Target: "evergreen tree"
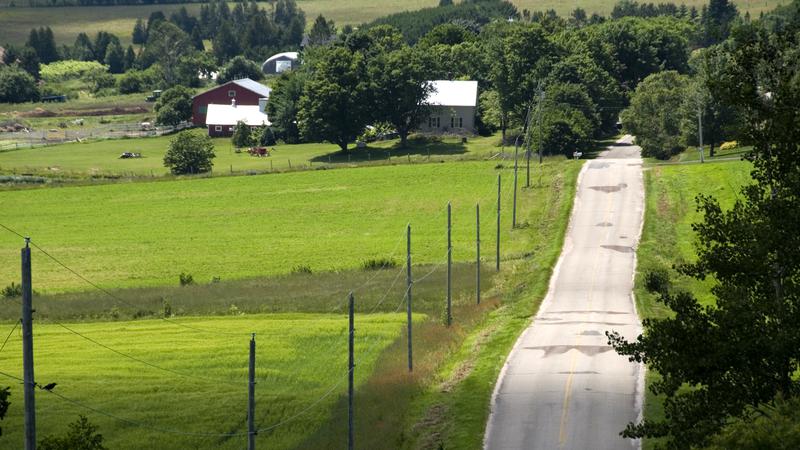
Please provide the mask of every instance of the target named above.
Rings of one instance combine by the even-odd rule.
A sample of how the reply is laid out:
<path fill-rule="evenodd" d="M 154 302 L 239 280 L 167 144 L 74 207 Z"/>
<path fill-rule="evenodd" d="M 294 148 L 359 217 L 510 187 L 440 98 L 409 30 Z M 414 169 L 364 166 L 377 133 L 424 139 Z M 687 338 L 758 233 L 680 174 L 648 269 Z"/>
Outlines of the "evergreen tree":
<path fill-rule="evenodd" d="M 328 43 L 332 37 L 334 37 L 336 33 L 335 25 L 332 20 L 326 20 L 323 15 L 320 14 L 316 19 L 309 33 L 309 45 L 320 45 Z"/>
<path fill-rule="evenodd" d="M 72 59 L 83 61 L 89 61 L 94 60 L 94 52 L 93 45 L 87 34 L 82 32 L 77 36 L 71 53 L 72 55 Z"/>
<path fill-rule="evenodd" d="M 235 147 L 240 148 L 250 147 L 253 143 L 253 138 L 250 127 L 243 122 L 239 121 L 236 125 L 232 137 L 232 143 Z"/>
<path fill-rule="evenodd" d="M 130 70 L 134 67 L 136 57 L 135 52 L 132 45 L 129 45 L 125 53 L 123 65 L 123 72 Z"/>
<path fill-rule="evenodd" d="M 205 46 L 203 40 L 202 34 L 199 26 L 195 26 L 192 30 L 190 37 L 193 45 L 196 50 L 203 51 L 205 50 Z"/>
<path fill-rule="evenodd" d="M 104 61 L 104 63 L 110 68 L 107 70 L 111 73 L 123 73 L 125 69 L 125 52 L 118 40 L 108 45 Z"/>
<path fill-rule="evenodd" d="M 218 63 L 223 64 L 241 52 L 241 48 L 236 35 L 233 32 L 230 25 L 225 21 L 220 27 L 213 41 L 213 51 Z"/>
<path fill-rule="evenodd" d="M 141 18 L 138 18 L 134 26 L 132 36 L 132 40 L 133 44 L 142 45 L 147 41 L 147 34 L 145 26 Z"/>

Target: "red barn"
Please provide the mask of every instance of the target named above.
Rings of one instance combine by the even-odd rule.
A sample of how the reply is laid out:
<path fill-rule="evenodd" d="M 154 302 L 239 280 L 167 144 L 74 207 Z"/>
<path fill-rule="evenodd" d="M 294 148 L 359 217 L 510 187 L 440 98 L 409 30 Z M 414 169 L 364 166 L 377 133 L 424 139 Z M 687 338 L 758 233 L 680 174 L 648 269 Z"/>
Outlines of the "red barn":
<path fill-rule="evenodd" d="M 260 99 L 268 99 L 272 89 L 264 85 L 245 77 L 244 79 L 234 80 L 211 89 L 193 97 L 192 114 L 192 121 L 195 126 L 205 126 L 208 108 L 208 105 L 213 104 L 230 105 L 232 100 L 235 100 L 237 105 L 245 106 L 250 105 L 258 106 Z"/>

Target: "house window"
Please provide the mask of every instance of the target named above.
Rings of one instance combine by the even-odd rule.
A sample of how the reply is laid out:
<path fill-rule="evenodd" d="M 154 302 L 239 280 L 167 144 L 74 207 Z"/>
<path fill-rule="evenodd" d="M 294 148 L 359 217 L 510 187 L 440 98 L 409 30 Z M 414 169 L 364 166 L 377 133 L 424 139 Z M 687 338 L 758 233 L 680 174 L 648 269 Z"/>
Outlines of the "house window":
<path fill-rule="evenodd" d="M 222 131 L 222 127 L 221 125 L 217 125 L 213 128 L 215 128 L 215 131 L 220 132 Z"/>
<path fill-rule="evenodd" d="M 458 126 L 459 128 L 463 128 L 463 119 L 464 118 L 460 117 L 458 119 Z"/>
<path fill-rule="evenodd" d="M 431 128 L 439 128 L 440 126 L 440 118 L 438 117 L 429 117 L 428 123 L 428 127 Z"/>
<path fill-rule="evenodd" d="M 450 127 L 453 128 L 455 127 L 455 118 L 451 116 L 451 122 Z"/>
<path fill-rule="evenodd" d="M 207 105 L 203 105 L 199 107 L 199 113 L 202 114 L 206 114 L 207 112 Z"/>
<path fill-rule="evenodd" d="M 235 97 L 236 95 L 236 91 L 234 90 L 229 90 L 228 93 L 228 97 Z"/>

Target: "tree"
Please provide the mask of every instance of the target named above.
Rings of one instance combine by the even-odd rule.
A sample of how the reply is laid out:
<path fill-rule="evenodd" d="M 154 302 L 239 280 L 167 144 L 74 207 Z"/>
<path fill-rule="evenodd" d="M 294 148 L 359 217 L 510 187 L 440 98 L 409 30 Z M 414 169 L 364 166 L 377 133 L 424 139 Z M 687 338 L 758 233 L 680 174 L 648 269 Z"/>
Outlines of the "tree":
<path fill-rule="evenodd" d="M 237 55 L 241 53 L 241 48 L 239 44 L 237 36 L 233 32 L 229 24 L 225 21 L 220 27 L 213 40 L 213 52 L 219 64 L 222 64 Z"/>
<path fill-rule="evenodd" d="M 6 387 L 1 389 L 0 390 L 0 420 L 3 420 L 8 410 L 10 403 L 8 399 L 10 396 L 10 387 Z M 0 428 L 0 436 L 2 436 L 2 428 Z"/>
<path fill-rule="evenodd" d="M 24 70 L 37 80 L 40 80 L 40 61 L 36 52 L 33 48 L 26 46 L 21 49 L 13 46 L 6 46 L 2 62 L 7 65 L 15 64 Z"/>
<path fill-rule="evenodd" d="M 644 320 L 645 332 L 632 343 L 611 332 L 608 338 L 618 352 L 652 367 L 663 377 L 651 386 L 652 393 L 664 395 L 665 419 L 629 425 L 623 434 L 628 437 L 666 437 L 669 448 L 701 447 L 735 417 L 748 422 L 759 416 L 773 417 L 776 402 L 798 399 L 800 383 L 796 376 L 800 353 L 800 237 L 797 229 L 800 218 L 800 131 L 797 125 L 800 88 L 797 75 L 800 58 L 800 10 L 795 8 L 785 24 L 771 33 L 760 24 L 745 24 L 732 31 L 728 65 L 708 86 L 713 94 L 738 111 L 742 118 L 741 141 L 754 149 L 746 158 L 752 162 L 752 183 L 743 187 L 732 207 L 725 210 L 713 197 L 701 196 L 696 200 L 703 219 L 695 225 L 697 262 L 678 266 L 680 273 L 713 282 L 711 292 L 715 301 L 701 303 L 691 293 L 678 291 L 663 294 L 660 300 L 675 312 L 669 318 Z"/>
<path fill-rule="evenodd" d="M 148 40 L 142 56 L 143 67 L 148 67 L 156 62 L 160 63 L 166 85 L 171 86 L 177 83 L 179 72 L 179 65 L 181 58 L 194 52 L 189 36 L 173 24 L 159 19 L 148 31 Z"/>
<path fill-rule="evenodd" d="M 123 72 L 127 71 L 133 68 L 135 63 L 136 56 L 133 48 L 130 44 L 125 53 L 123 60 Z"/>
<path fill-rule="evenodd" d="M 72 49 L 72 59 L 83 61 L 90 61 L 94 60 L 94 52 L 93 45 L 87 34 L 82 32 L 78 34 Z"/>
<path fill-rule="evenodd" d="M 192 114 L 192 91 L 188 88 L 179 85 L 166 90 L 162 94 L 157 101 L 154 107 L 156 114 L 156 122 L 160 124 L 175 126 L 182 122 L 191 118 Z"/>
<path fill-rule="evenodd" d="M 164 166 L 169 168 L 172 174 L 176 175 L 189 174 L 196 174 L 208 172 L 212 169 L 213 163 L 212 161 L 215 156 L 213 143 L 210 137 L 204 134 L 200 134 L 190 131 L 182 131 L 171 141 L 168 149 L 164 157 Z"/>
<path fill-rule="evenodd" d="M 26 45 L 34 49 L 40 61 L 45 65 L 60 59 L 52 30 L 48 27 L 41 27 L 38 29 L 31 29 Z"/>
<path fill-rule="evenodd" d="M 688 78 L 672 70 L 651 74 L 638 85 L 631 99 L 631 105 L 620 114 L 623 125 L 628 132 L 636 136 L 636 142 L 643 148 L 643 155 L 664 159 L 668 159 L 683 147 L 680 140 L 681 130 L 681 107 L 688 87 Z"/>
<path fill-rule="evenodd" d="M 309 45 L 323 45 L 329 43 L 332 38 L 336 36 L 336 30 L 334 22 L 331 20 L 326 20 L 323 15 L 320 14 L 316 19 L 308 35 L 309 41 Z"/>
<path fill-rule="evenodd" d="M 258 144 L 262 146 L 274 146 L 277 142 L 276 135 L 271 126 L 265 126 L 261 127 L 254 137 Z"/>
<path fill-rule="evenodd" d="M 375 104 L 373 119 L 387 122 L 394 126 L 400 138 L 400 147 L 405 147 L 409 133 L 418 128 L 422 121 L 428 117 L 431 108 L 425 102 L 434 87 L 427 81 L 431 79 L 428 73 L 427 66 L 423 60 L 420 52 L 408 47 L 404 47 L 398 50 L 381 55 L 369 64 L 369 76 L 373 85 L 373 93 Z"/>
<path fill-rule="evenodd" d="M 132 43 L 138 45 L 142 45 L 146 43 L 147 39 L 147 34 L 145 26 L 141 18 L 138 18 L 134 26 L 132 34 Z"/>
<path fill-rule="evenodd" d="M 109 47 L 116 43 L 116 45 L 120 45 L 119 40 L 115 35 L 103 31 L 99 31 L 96 36 L 93 45 L 94 58 L 93 59 L 99 62 L 104 62 Z"/>
<path fill-rule="evenodd" d="M 97 432 L 98 426 L 91 424 L 85 416 L 81 415 L 76 422 L 69 424 L 69 429 L 66 435 L 61 437 L 49 436 L 39 442 L 38 447 L 42 450 L 108 450 L 103 445 L 103 436 Z"/>
<path fill-rule="evenodd" d="M 298 119 L 300 132 L 304 139 L 312 140 L 323 139 L 336 144 L 345 152 L 348 147 L 348 143 L 353 141 L 363 130 L 371 117 L 373 103 L 371 99 L 372 90 L 369 85 L 365 57 L 360 51 L 353 52 L 343 47 L 329 47 L 320 53 L 318 60 L 313 63 L 314 70 L 305 86 L 299 105 Z"/>
<path fill-rule="evenodd" d="M 104 62 L 109 68 L 108 71 L 111 73 L 123 73 L 125 68 L 126 61 L 125 60 L 125 53 L 118 40 L 107 46 Z"/>
<path fill-rule="evenodd" d="M 17 103 L 35 101 L 39 99 L 40 95 L 38 87 L 34 78 L 29 74 L 16 65 L 0 67 L 0 103 Z"/>
<path fill-rule="evenodd" d="M 270 121 L 280 137 L 287 143 L 297 143 L 300 139 L 300 132 L 297 122 L 300 100 L 304 91 L 306 80 L 306 74 L 301 71 L 291 71 L 282 73 L 275 81 L 266 109 Z"/>
<path fill-rule="evenodd" d="M 262 79 L 264 75 L 259 65 L 252 61 L 248 60 L 242 56 L 236 56 L 227 63 L 220 71 L 217 78 L 217 84 L 223 84 L 232 80 L 246 78 L 257 80 Z"/>
<path fill-rule="evenodd" d="M 245 122 L 239 121 L 236 125 L 232 137 L 232 143 L 235 147 L 239 148 L 250 147 L 254 141 L 254 137 L 249 126 Z"/>
<path fill-rule="evenodd" d="M 706 46 L 710 46 L 724 41 L 730 33 L 733 22 L 738 15 L 738 11 L 735 5 L 727 0 L 710 0 L 707 9 L 705 9 L 701 19 L 702 33 L 703 33 L 701 45 Z"/>
<path fill-rule="evenodd" d="M 432 46 L 438 44 L 442 44 L 450 46 L 470 41 L 474 41 L 477 35 L 465 27 L 454 23 L 446 23 L 437 26 L 420 39 L 417 45 L 428 46 Z"/>

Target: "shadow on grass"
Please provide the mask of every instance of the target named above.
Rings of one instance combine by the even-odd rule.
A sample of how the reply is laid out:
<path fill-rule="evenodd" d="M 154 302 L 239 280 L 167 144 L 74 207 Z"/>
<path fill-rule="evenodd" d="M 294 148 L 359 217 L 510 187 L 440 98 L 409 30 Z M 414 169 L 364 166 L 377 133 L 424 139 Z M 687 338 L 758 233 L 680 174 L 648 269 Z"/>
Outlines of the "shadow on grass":
<path fill-rule="evenodd" d="M 310 160 L 314 163 L 340 163 L 377 161 L 400 157 L 426 157 L 461 155 L 467 153 L 466 143 L 460 142 L 447 142 L 440 140 L 426 140 L 410 139 L 404 149 L 398 141 L 392 145 L 384 147 L 373 144 L 360 148 L 351 148 L 347 151 L 338 151 L 315 157 Z"/>

